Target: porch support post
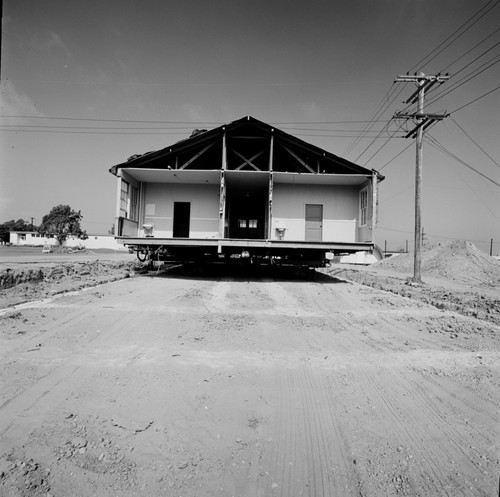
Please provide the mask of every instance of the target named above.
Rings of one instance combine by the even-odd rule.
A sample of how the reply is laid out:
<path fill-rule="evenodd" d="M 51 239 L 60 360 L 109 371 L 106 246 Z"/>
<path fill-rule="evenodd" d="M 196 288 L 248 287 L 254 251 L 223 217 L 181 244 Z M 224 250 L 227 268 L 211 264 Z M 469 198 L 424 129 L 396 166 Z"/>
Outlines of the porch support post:
<path fill-rule="evenodd" d="M 225 171 L 221 171 L 220 178 L 220 191 L 219 195 L 220 199 L 219 206 L 219 238 L 224 238 L 225 218 L 226 191 L 225 184 Z"/>
<path fill-rule="evenodd" d="M 122 236 L 120 223 L 119 221 L 120 217 L 121 197 L 121 186 L 122 178 L 121 169 L 117 169 L 117 184 L 116 201 L 115 224 L 115 231 L 114 236 Z"/>
<path fill-rule="evenodd" d="M 141 181 L 139 184 L 139 188 L 138 211 L 138 230 L 140 230 L 145 221 L 144 216 L 145 218 L 145 183 Z"/>
<path fill-rule="evenodd" d="M 375 243 L 376 228 L 378 217 L 378 176 L 376 171 L 372 170 L 372 229 L 372 242 Z"/>
<path fill-rule="evenodd" d="M 268 213 L 267 218 L 268 222 L 267 237 L 270 241 L 272 237 L 272 221 L 273 217 L 272 215 L 273 193 L 273 188 L 274 184 L 273 179 L 273 173 L 272 170 L 269 174 L 269 185 L 268 189 L 269 193 L 268 200 Z"/>
<path fill-rule="evenodd" d="M 225 233 L 225 218 L 226 196 L 225 176 L 225 172 L 227 167 L 227 154 L 226 137 L 226 133 L 224 129 L 222 140 L 222 159 L 220 179 L 219 208 L 219 238 L 224 238 Z M 218 247 L 218 252 L 221 253 L 221 248 L 220 243 Z"/>
<path fill-rule="evenodd" d="M 273 180 L 273 170 L 274 148 L 274 130 L 273 128 L 270 141 L 269 164 L 269 173 L 268 199 L 267 228 L 267 237 L 270 241 L 272 238 L 272 221 L 273 217 L 272 214 L 273 192 L 274 181 Z"/>
<path fill-rule="evenodd" d="M 227 168 L 227 148 L 226 137 L 226 133 L 225 129 L 224 129 L 222 137 L 222 163 L 221 168 L 224 172 Z"/>

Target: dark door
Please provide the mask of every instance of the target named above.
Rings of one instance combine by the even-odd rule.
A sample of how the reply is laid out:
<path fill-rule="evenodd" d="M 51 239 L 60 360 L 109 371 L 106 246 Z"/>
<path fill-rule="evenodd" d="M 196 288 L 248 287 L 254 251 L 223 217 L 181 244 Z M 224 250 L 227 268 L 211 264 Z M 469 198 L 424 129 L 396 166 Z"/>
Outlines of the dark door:
<path fill-rule="evenodd" d="M 188 238 L 190 229 L 190 202 L 174 202 L 173 225 L 173 237 Z"/>
<path fill-rule="evenodd" d="M 322 241 L 323 213 L 323 205 L 315 204 L 306 204 L 305 221 L 305 240 L 314 242 L 317 241 L 319 242 Z"/>

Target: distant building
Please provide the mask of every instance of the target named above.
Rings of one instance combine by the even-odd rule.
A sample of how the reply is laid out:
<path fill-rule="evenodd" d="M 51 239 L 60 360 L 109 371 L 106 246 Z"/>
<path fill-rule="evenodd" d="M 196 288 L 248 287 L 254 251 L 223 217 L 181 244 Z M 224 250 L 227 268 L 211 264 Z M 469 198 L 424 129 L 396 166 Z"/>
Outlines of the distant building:
<path fill-rule="evenodd" d="M 125 250 L 125 248 L 122 244 L 118 244 L 113 235 L 88 235 L 88 238 L 84 240 L 78 238 L 70 235 L 63 246 L 73 248 L 100 249 Z M 55 238 L 45 237 L 36 232 L 30 232 L 10 231 L 10 244 L 18 246 L 33 246 L 37 247 L 52 246 L 57 246 L 58 242 Z"/>
<path fill-rule="evenodd" d="M 11 245 L 36 246 L 43 246 L 49 241 L 44 237 L 42 237 L 39 233 L 34 231 L 28 232 L 14 231 L 10 231 L 9 236 L 9 240 Z M 57 244 L 56 240 L 53 239 L 51 244 Z"/>

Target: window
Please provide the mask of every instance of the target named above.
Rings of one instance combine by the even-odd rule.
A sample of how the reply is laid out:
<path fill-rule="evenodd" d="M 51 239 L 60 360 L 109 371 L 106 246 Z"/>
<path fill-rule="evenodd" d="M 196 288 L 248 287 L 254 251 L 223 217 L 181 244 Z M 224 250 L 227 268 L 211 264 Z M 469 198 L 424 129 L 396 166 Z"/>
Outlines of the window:
<path fill-rule="evenodd" d="M 128 217 L 128 205 L 129 183 L 126 183 L 128 182 L 122 180 L 121 183 L 120 209 L 120 215 L 125 218 Z"/>
<path fill-rule="evenodd" d="M 366 188 L 360 191 L 360 212 L 359 216 L 360 220 L 360 226 L 364 226 L 367 224 L 368 216 L 368 189 Z"/>
<path fill-rule="evenodd" d="M 123 180 L 122 180 L 121 184 L 120 207 L 120 216 L 136 221 L 138 220 L 138 188 L 134 186 Z"/>
<path fill-rule="evenodd" d="M 138 188 L 134 186 L 131 186 L 130 191 L 130 210 L 129 215 L 130 219 L 137 221 L 138 219 Z"/>
<path fill-rule="evenodd" d="M 241 230 L 241 228 L 245 228 L 247 227 L 247 223 L 246 219 L 239 219 L 238 222 L 238 226 Z"/>
<path fill-rule="evenodd" d="M 258 221 L 254 219 L 250 219 L 249 221 L 248 219 L 248 228 L 255 229 L 257 228 L 257 223 Z"/>

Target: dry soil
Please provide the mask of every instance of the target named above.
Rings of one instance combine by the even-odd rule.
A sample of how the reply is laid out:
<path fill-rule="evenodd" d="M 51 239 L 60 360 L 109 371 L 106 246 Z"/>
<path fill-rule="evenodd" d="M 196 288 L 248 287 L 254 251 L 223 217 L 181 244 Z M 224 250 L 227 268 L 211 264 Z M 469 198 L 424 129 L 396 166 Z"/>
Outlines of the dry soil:
<path fill-rule="evenodd" d="M 493 321 L 462 314 L 411 298 L 321 274 L 312 282 L 284 275 L 214 273 L 210 276 L 185 277 L 175 270 L 138 274 L 129 266 L 117 269 L 117 276 L 134 276 L 73 293 L 44 294 L 43 280 L 19 283 L 41 288 L 36 297 L 49 297 L 8 308 L 9 296 L 19 290 L 18 285 L 3 290 L 0 320 L 0 496 L 284 496 L 495 496 L 499 485 L 500 327 Z M 76 283 L 99 283 L 91 274 Z"/>

